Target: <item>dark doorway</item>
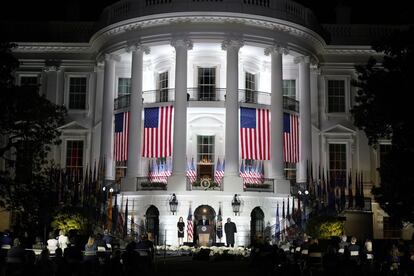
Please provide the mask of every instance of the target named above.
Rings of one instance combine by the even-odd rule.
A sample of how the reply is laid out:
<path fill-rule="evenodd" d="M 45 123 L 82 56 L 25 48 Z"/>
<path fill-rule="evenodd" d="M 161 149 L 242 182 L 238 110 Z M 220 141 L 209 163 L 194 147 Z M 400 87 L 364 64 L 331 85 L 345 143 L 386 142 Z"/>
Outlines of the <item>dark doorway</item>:
<path fill-rule="evenodd" d="M 204 217 L 205 215 L 208 222 L 211 227 L 210 242 L 212 244 L 216 242 L 216 213 L 214 209 L 211 206 L 207 205 L 201 205 L 195 209 L 194 214 L 194 223 L 195 227 L 193 227 L 194 235 L 193 233 L 194 241 L 197 245 L 198 238 L 197 229 L 197 227 L 202 219 L 203 215 Z"/>
<path fill-rule="evenodd" d="M 146 214 L 146 231 L 148 234 L 148 238 L 154 242 L 155 244 L 159 244 L 159 212 L 157 208 L 153 205 L 152 205 L 147 209 Z"/>
<path fill-rule="evenodd" d="M 260 207 L 256 207 L 252 210 L 251 215 L 251 223 L 250 227 L 251 231 L 251 243 L 254 244 L 258 238 L 259 237 L 264 237 L 264 227 L 265 229 L 264 220 L 264 214 Z"/>

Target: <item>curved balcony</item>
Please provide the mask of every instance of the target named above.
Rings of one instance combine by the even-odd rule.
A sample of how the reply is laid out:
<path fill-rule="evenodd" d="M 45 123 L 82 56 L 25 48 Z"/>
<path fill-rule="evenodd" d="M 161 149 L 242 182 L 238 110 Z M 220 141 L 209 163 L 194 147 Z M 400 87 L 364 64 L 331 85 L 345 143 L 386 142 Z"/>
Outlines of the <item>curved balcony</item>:
<path fill-rule="evenodd" d="M 211 88 L 213 87 L 203 88 L 200 87 L 196 88 L 187 88 L 187 100 L 190 101 L 224 102 L 226 90 L 225 88 Z M 271 94 L 267 92 L 256 91 L 254 90 L 239 89 L 239 102 L 248 104 L 271 105 Z M 175 88 L 170 88 L 168 89 L 144 91 L 142 98 L 144 104 L 148 104 L 168 102 L 173 102 L 175 98 Z M 299 102 L 292 98 L 283 95 L 283 109 L 289 111 L 299 113 Z M 114 99 L 114 111 L 129 108 L 130 104 L 130 95 L 124 95 Z"/>
<path fill-rule="evenodd" d="M 152 15 L 194 11 L 201 12 L 219 12 L 238 13 L 264 16 L 284 20 L 304 26 L 318 32 L 322 33 L 322 29 L 318 23 L 316 17 L 312 11 L 302 5 L 290 0 L 210 0 L 127 0 L 125 1 L 120 1 L 105 8 L 101 15 L 99 25 L 101 27 L 107 26 L 127 19 Z"/>

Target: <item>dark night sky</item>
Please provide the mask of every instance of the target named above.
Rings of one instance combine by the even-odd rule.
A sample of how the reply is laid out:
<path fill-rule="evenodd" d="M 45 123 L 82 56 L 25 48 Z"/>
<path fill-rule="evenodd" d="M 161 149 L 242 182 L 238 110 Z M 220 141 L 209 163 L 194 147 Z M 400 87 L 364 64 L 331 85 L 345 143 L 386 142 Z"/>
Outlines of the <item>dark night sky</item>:
<path fill-rule="evenodd" d="M 118 0 L 53 0 L 34 1 L 32 0 L 13 0 L 8 3 L 7 8 L 0 9 L 0 19 L 11 20 L 74 20 L 78 19 L 88 21 L 97 19 L 104 7 Z M 409 5 L 410 1 L 404 0 L 399 0 L 389 1 L 389 4 L 380 4 L 385 1 L 373 0 L 295 0 L 310 8 L 316 13 L 321 23 L 335 23 L 335 17 L 334 7 L 338 1 L 345 2 L 352 7 L 351 20 L 352 23 L 372 23 L 397 24 L 412 23 L 413 21 L 410 11 Z"/>

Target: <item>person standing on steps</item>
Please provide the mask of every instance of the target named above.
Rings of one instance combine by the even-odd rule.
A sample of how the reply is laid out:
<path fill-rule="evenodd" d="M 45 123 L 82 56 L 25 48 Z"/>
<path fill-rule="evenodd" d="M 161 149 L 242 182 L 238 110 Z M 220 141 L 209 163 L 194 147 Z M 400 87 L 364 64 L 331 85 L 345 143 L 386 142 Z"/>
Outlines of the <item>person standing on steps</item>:
<path fill-rule="evenodd" d="M 185 224 L 183 220 L 183 217 L 180 217 L 178 222 L 177 223 L 177 228 L 178 242 L 179 246 L 183 245 L 184 231 Z"/>
<path fill-rule="evenodd" d="M 237 229 L 235 223 L 230 221 L 232 220 L 229 218 L 228 218 L 224 228 L 225 228 L 226 240 L 226 246 L 229 247 L 234 247 L 235 241 L 235 233 L 237 233 Z"/>

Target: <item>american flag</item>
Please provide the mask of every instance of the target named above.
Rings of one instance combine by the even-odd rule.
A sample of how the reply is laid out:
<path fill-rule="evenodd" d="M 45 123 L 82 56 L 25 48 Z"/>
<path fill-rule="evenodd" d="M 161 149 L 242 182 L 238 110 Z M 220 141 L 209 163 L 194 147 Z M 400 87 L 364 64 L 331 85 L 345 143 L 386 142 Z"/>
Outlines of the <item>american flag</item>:
<path fill-rule="evenodd" d="M 242 159 L 265 160 L 270 160 L 270 141 L 269 118 L 269 110 L 265 109 L 243 108 L 243 106 L 240 110 L 240 140 L 242 156 Z"/>
<path fill-rule="evenodd" d="M 128 143 L 129 121 L 129 112 L 122 112 L 124 113 L 119 113 L 115 114 L 115 142 L 114 149 L 115 161 L 126 161 L 128 156 L 127 157 L 128 149 Z"/>
<path fill-rule="evenodd" d="M 264 167 L 263 162 L 257 161 L 253 162 L 247 165 L 243 159 L 240 168 L 240 176 L 243 180 L 244 183 L 255 184 L 259 184 L 264 182 Z"/>
<path fill-rule="evenodd" d="M 189 211 L 187 219 L 187 241 L 190 242 L 193 240 L 193 221 L 192 217 L 191 206 L 189 207 Z"/>
<path fill-rule="evenodd" d="M 293 114 L 285 113 L 283 115 L 283 127 L 284 147 L 283 151 L 284 155 L 284 161 L 288 163 L 295 163 L 299 162 L 299 127 L 298 116 Z"/>
<path fill-rule="evenodd" d="M 222 179 L 224 175 L 224 171 L 222 163 L 221 163 L 219 158 L 218 158 L 216 166 L 215 176 L 214 179 L 215 177 L 215 182 L 217 183 L 221 183 Z"/>
<path fill-rule="evenodd" d="M 148 178 L 150 182 L 154 182 L 167 183 L 168 179 L 168 178 L 171 174 L 171 169 L 169 165 L 168 166 L 168 161 L 162 161 L 157 162 L 157 160 L 151 160 L 149 164 Z"/>
<path fill-rule="evenodd" d="M 195 168 L 194 162 L 194 158 L 192 158 L 192 160 L 190 164 L 187 163 L 187 178 L 189 179 L 191 183 L 195 182 L 197 178 L 197 174 Z"/>
<path fill-rule="evenodd" d="M 149 158 L 157 158 L 171 156 L 172 149 L 171 144 L 172 139 L 171 136 L 172 122 L 172 118 L 173 106 L 162 106 L 164 107 L 145 108 L 144 113 L 144 132 L 143 147 L 142 156 Z"/>

